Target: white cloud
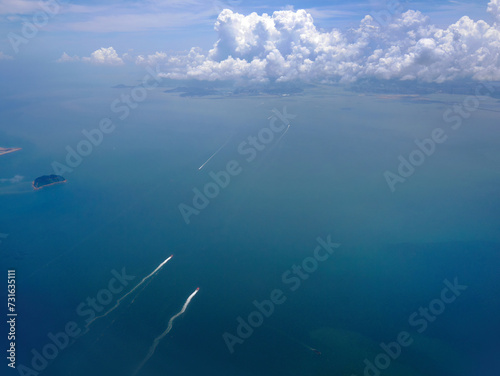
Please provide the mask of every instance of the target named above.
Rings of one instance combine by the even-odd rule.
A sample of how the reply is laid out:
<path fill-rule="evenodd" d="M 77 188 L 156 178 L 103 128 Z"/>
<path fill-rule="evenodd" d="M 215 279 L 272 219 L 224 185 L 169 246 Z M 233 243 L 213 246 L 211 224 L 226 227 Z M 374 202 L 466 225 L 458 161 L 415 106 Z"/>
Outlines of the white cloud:
<path fill-rule="evenodd" d="M 349 10 L 342 10 L 338 9 L 338 5 L 333 6 L 327 6 L 315 7 L 306 9 L 307 13 L 311 14 L 316 20 L 321 19 L 332 19 L 337 18 L 352 17 L 356 15 L 356 12 Z"/>
<path fill-rule="evenodd" d="M 206 24 L 218 14 L 218 8 L 221 2 L 217 0 L 208 1 L 204 0 L 146 0 L 142 1 L 118 2 L 107 7 L 99 6 L 85 6 L 82 11 L 75 5 L 64 9 L 69 13 L 82 13 L 86 11 L 91 16 L 58 24 L 59 29 L 87 32 L 127 32 L 157 30 L 164 30 L 174 28 L 184 28 L 193 25 Z"/>
<path fill-rule="evenodd" d="M 184 27 L 191 24 L 197 24 L 206 20 L 209 16 L 213 16 L 214 11 L 206 11 L 202 13 L 189 11 L 183 12 L 178 11 L 174 12 L 148 13 L 139 14 L 135 13 L 118 14 L 97 16 L 89 20 L 77 22 L 67 25 L 68 29 L 87 32 L 122 32 L 143 31 L 157 29 L 163 29 Z"/>
<path fill-rule="evenodd" d="M 1 50 L 0 52 L 0 60 L 9 60 L 13 59 L 13 57 L 9 55 L 4 54 Z"/>
<path fill-rule="evenodd" d="M 429 23 L 429 19 L 418 11 L 410 10 L 393 16 L 387 25 L 381 26 L 370 16 L 366 16 L 357 28 L 344 32 L 334 29 L 328 32 L 317 30 L 311 14 L 304 10 L 289 10 L 277 11 L 270 15 L 253 13 L 246 16 L 226 9 L 219 14 L 214 28 L 219 37 L 211 50 L 205 53 L 195 47 L 183 56 L 171 56 L 158 52 L 154 55 L 137 57 L 137 63 L 164 63 L 162 76 L 172 78 L 194 78 L 202 80 L 243 79 L 254 81 L 285 81 L 298 79 L 306 81 L 352 81 L 365 77 L 385 79 L 419 80 L 427 82 L 442 82 L 455 79 L 468 78 L 479 80 L 500 80 L 500 0 L 490 0 L 487 11 L 494 16 L 497 22 L 491 25 L 481 20 L 475 21 L 466 16 L 445 28 L 439 28 Z"/>
<path fill-rule="evenodd" d="M 497 22 L 500 22 L 500 0 L 490 0 L 487 9 L 488 12 L 493 15 L 493 16 Z"/>
<path fill-rule="evenodd" d="M 209 24 L 210 20 L 218 14 L 221 6 L 241 1 L 239 0 L 153 0 L 140 0 L 105 2 L 93 4 L 74 4 L 60 0 L 0 0 L 0 15 L 7 15 L 8 20 L 18 22 L 24 22 L 26 17 L 38 13 L 47 13 L 51 17 L 57 15 L 57 19 L 52 22 L 51 30 L 67 30 L 89 32 L 127 32 L 153 30 L 163 30 L 173 28 L 182 28 L 198 24 Z"/>
<path fill-rule="evenodd" d="M 88 57 L 82 57 L 82 61 L 88 62 L 92 64 L 99 65 L 120 65 L 124 64 L 123 60 L 119 57 L 117 53 L 113 47 L 109 47 L 107 48 L 101 48 L 95 51 Z"/>
<path fill-rule="evenodd" d="M 28 0 L 0 0 L 0 14 L 28 14 L 40 10 L 40 5 L 38 1 Z"/>
<path fill-rule="evenodd" d="M 20 175 L 15 175 L 14 177 L 10 178 L 2 178 L 0 179 L 0 183 L 7 183 L 14 184 L 20 182 L 24 179 L 24 177 Z"/>
<path fill-rule="evenodd" d="M 135 59 L 136 64 L 141 65 L 155 65 L 161 62 L 163 62 L 167 61 L 167 54 L 163 52 L 156 52 L 155 54 L 151 55 L 144 56 L 142 55 L 137 56 L 136 61 Z"/>
<path fill-rule="evenodd" d="M 80 61 L 81 59 L 77 55 L 71 56 L 73 57 L 69 56 L 66 52 L 63 52 L 62 56 L 57 60 L 55 61 L 60 63 L 73 62 Z"/>
<path fill-rule="evenodd" d="M 89 57 L 80 57 L 76 55 L 70 56 L 64 51 L 60 58 L 55 61 L 61 63 L 80 62 L 84 62 L 96 65 L 107 65 L 116 66 L 124 64 L 124 59 L 129 61 L 132 60 L 128 53 L 123 54 L 122 57 L 119 56 L 113 47 L 104 48 L 104 47 L 91 53 Z"/>

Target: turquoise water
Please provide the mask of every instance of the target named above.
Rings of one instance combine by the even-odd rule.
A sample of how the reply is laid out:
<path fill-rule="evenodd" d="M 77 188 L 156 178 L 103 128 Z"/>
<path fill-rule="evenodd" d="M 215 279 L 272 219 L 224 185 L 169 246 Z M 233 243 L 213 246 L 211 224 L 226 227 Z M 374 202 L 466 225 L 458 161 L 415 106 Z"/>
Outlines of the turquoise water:
<path fill-rule="evenodd" d="M 500 365 L 495 361 L 498 303 L 495 299 L 499 261 L 499 167 L 497 112 L 474 110 L 456 131 L 443 118 L 443 113 L 466 96 L 439 94 L 427 96 L 430 101 L 357 94 L 337 87 L 319 86 L 293 96 L 187 97 L 155 91 L 122 121 L 109 108 L 111 102 L 131 89 L 87 88 L 68 92 L 63 88 L 49 96 L 34 92 L 29 99 L 9 98 L 14 105 L 2 111 L 1 146 L 19 146 L 24 150 L 0 157 L 0 178 L 25 177 L 21 184 L 0 184 L 1 232 L 9 235 L 0 244 L 3 266 L 17 269 L 19 318 L 17 348 L 18 363 L 31 367 L 33 348 L 40 352 L 49 341 L 48 334 L 62 332 L 69 321 L 83 330 L 86 317 L 78 314 L 75 308 L 107 287 L 114 271 L 124 270 L 136 278 L 107 308 L 171 254 L 175 255 L 133 302 L 129 300 L 90 327 L 90 331 L 60 351 L 39 373 L 49 375 L 132 375 L 156 337 L 166 329 L 168 321 L 197 287 L 201 289 L 139 374 L 150 375 L 363 375 L 365 364 L 383 351 L 378 344 L 393 342 L 401 331 L 408 331 L 414 341 L 380 374 L 387 375 L 495 374 Z M 64 162 L 67 144 L 73 148 L 83 139 L 81 130 L 96 128 L 103 117 L 110 117 L 116 127 L 74 170 L 63 174 L 68 183 L 32 193 L 29 182 L 38 176 L 52 173 L 51 162 Z M 392 193 L 382 173 L 397 170 L 399 154 L 406 158 L 416 148 L 414 140 L 428 138 L 437 127 L 449 137 Z M 282 290 L 286 300 L 230 354 L 222 336 L 225 332 L 236 334 L 238 316 L 245 318 L 256 309 L 252 302 L 269 299 L 274 288 Z M 236 161 L 241 171 L 186 225 L 178 204 L 192 205 L 193 189 L 202 190 L 229 161 Z M 293 117 L 289 131 L 277 142 L 280 132 L 249 163 L 238 150 L 239 145 L 269 126 L 274 107 L 282 112 L 284 107 Z M 292 292 L 282 275 L 314 253 L 317 237 L 328 237 L 341 246 Z M 455 278 L 468 288 L 420 333 L 407 321 L 412 314 L 439 297 L 443 288 Z M 481 98 L 481 108 L 498 109 L 496 100 Z M 201 170 L 197 169 L 230 137 L 228 144 Z M 323 355 L 312 352 L 308 347 L 317 348 Z"/>

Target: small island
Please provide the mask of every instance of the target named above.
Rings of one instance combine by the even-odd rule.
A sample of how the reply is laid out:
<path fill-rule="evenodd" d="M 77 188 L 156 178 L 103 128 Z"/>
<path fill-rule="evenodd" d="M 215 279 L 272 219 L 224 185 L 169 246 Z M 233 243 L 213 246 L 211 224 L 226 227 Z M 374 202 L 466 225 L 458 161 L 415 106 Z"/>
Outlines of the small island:
<path fill-rule="evenodd" d="M 38 190 L 43 188 L 49 186 L 57 184 L 66 183 L 66 179 L 64 177 L 57 175 L 45 175 L 35 179 L 32 184 L 34 190 Z"/>

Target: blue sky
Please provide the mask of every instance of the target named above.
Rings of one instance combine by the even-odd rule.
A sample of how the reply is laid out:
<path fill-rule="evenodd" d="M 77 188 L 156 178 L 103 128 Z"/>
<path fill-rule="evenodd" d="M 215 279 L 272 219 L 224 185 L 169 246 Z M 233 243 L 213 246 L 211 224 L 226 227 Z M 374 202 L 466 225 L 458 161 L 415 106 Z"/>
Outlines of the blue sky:
<path fill-rule="evenodd" d="M 324 37 L 335 28 L 344 32 L 345 46 L 360 48 L 358 43 L 363 32 L 359 26 L 366 14 L 374 17 L 373 25 L 377 26 L 376 15 L 390 14 L 393 22 L 401 29 L 403 23 L 411 22 L 420 27 L 425 23 L 426 32 L 396 44 L 409 45 L 394 62 L 400 65 L 405 58 L 427 53 L 423 48 L 441 48 L 446 53 L 452 47 L 444 45 L 445 41 L 432 27 L 452 33 L 450 26 L 466 15 L 475 22 L 482 19 L 493 29 L 498 30 L 494 12 L 487 12 L 488 1 L 428 1 L 406 2 L 370 0 L 358 1 L 283 1 L 207 0 L 89 1 L 68 1 L 46 0 L 44 10 L 39 1 L 27 0 L 0 0 L 0 33 L 4 36 L 0 41 L 0 65 L 15 61 L 55 63 L 59 59 L 70 62 L 62 53 L 80 62 L 105 63 L 116 66 L 137 63 L 137 57 L 152 55 L 158 52 L 171 56 L 185 56 L 192 47 L 200 47 L 203 52 L 198 55 L 197 60 L 212 61 L 209 51 L 219 39 L 227 37 L 229 44 L 239 43 L 234 23 L 237 18 L 255 12 L 260 16 L 282 10 L 288 11 L 288 19 L 299 19 L 297 25 L 307 26 L 308 21 L 304 15 L 297 16 L 298 9 L 305 9 L 318 33 L 311 39 Z M 353 63 L 363 66 L 363 72 L 349 73 L 351 77 L 370 74 L 384 78 L 394 77 L 409 79 L 420 78 L 431 81 L 447 80 L 455 75 L 422 75 L 422 69 L 404 68 L 404 72 L 386 73 L 395 67 L 374 69 L 369 73 L 368 60 L 375 58 L 385 63 L 387 59 L 395 59 L 389 45 L 381 46 L 386 55 L 374 54 L 378 47 L 377 37 L 387 32 L 387 28 L 375 31 L 367 43 L 374 46 L 372 50 L 355 52 L 364 54 L 366 61 Z M 297 77 L 302 75 L 298 71 L 310 68 L 294 63 L 295 74 L 289 72 L 284 75 L 267 70 L 265 74 L 248 74 L 249 70 L 262 69 L 256 66 L 263 61 L 269 67 L 269 53 L 273 48 L 255 52 L 255 56 L 238 56 L 249 65 L 244 68 L 245 74 L 255 80 Z M 233 15 L 227 17 L 218 32 L 213 29 L 222 9 L 232 9 Z M 485 67 L 483 74 L 475 77 L 496 78 L 496 72 L 491 73 L 491 66 L 499 62 L 490 57 L 489 67 Z M 472 43 L 487 49 L 491 48 L 491 40 L 485 40 L 485 30 L 481 36 Z M 422 15 L 410 15 L 401 21 L 395 18 L 409 9 L 420 11 Z M 346 71 L 326 71 L 322 65 L 323 75 L 345 77 Z M 466 27 L 459 26 L 464 39 L 468 39 L 471 27 L 476 28 L 476 24 Z M 221 77 L 220 67 L 210 67 L 212 77 Z M 200 77 L 198 69 L 191 72 L 183 72 L 184 77 Z M 358 29 L 357 39 L 350 39 L 348 29 Z M 265 18 L 253 19 L 247 18 L 244 22 L 267 23 Z M 332 61 L 336 64 L 348 58 L 337 54 Z M 296 56 L 288 56 L 278 49 L 284 60 L 296 60 Z M 31 33 L 27 26 L 32 25 L 36 19 L 39 25 Z M 238 53 L 234 51 L 224 56 L 237 58 Z M 415 50 L 415 44 L 423 39 L 422 45 Z M 484 56 L 478 53 L 478 62 L 484 61 Z M 462 55 L 463 64 L 470 65 L 469 61 Z M 309 56 L 316 64 L 317 55 Z M 389 36 L 393 44 L 396 40 L 393 34 Z M 449 55 L 450 61 L 461 57 Z M 179 66 L 165 68 L 178 71 Z M 434 45 L 428 42 L 429 38 L 436 41 Z M 400 32 L 399 38 L 408 38 Z M 121 60 L 126 64 L 113 64 Z M 496 7 L 499 0 L 492 0 Z M 248 38 L 259 37 L 256 33 Z M 313 46 L 311 50 L 317 50 L 318 46 Z M 246 34 L 257 32 L 253 29 Z M 165 56 L 162 63 L 167 64 Z"/>
<path fill-rule="evenodd" d="M 397 2 L 372 0 L 364 1 L 329 1 L 323 0 L 290 2 L 286 0 L 264 1 L 227 0 L 221 1 L 216 0 L 200 1 L 195 0 L 151 1 L 74 1 L 61 2 L 61 11 L 51 18 L 47 25 L 42 27 L 28 47 L 19 49 L 30 56 L 35 55 L 41 58 L 58 58 L 63 51 L 73 54 L 85 55 L 101 47 L 113 46 L 123 52 L 131 49 L 140 53 L 153 53 L 157 50 L 176 51 L 188 49 L 193 46 L 208 48 L 215 42 L 216 36 L 213 30 L 213 25 L 220 10 L 226 8 L 245 14 L 253 12 L 262 13 L 285 9 L 308 9 L 312 13 L 317 25 L 324 28 L 344 28 L 356 26 L 365 15 L 386 9 Z M 447 23 L 464 15 L 487 18 L 486 7 L 487 1 L 441 1 L 422 2 L 399 2 L 402 9 L 416 9 L 432 16 L 434 24 Z M 0 43 L 0 51 L 11 56 L 15 54 L 6 35 L 11 32 L 21 35 L 23 20 L 32 21 L 32 16 L 42 10 L 37 1 L 23 0 L 0 0 L 0 30 L 3 36 Z"/>

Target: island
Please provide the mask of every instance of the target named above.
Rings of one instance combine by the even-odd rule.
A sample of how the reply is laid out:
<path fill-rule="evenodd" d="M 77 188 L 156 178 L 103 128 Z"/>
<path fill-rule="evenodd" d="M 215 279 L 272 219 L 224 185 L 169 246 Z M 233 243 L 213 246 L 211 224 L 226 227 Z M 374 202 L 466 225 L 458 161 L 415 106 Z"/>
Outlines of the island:
<path fill-rule="evenodd" d="M 34 190 L 38 190 L 43 188 L 49 186 L 57 184 L 66 183 L 66 179 L 64 177 L 57 175 L 45 175 L 35 179 L 32 184 Z"/>
<path fill-rule="evenodd" d="M 0 147 L 0 155 L 1 155 L 13 152 L 20 150 L 22 149 L 20 148 L 8 148 Z"/>

